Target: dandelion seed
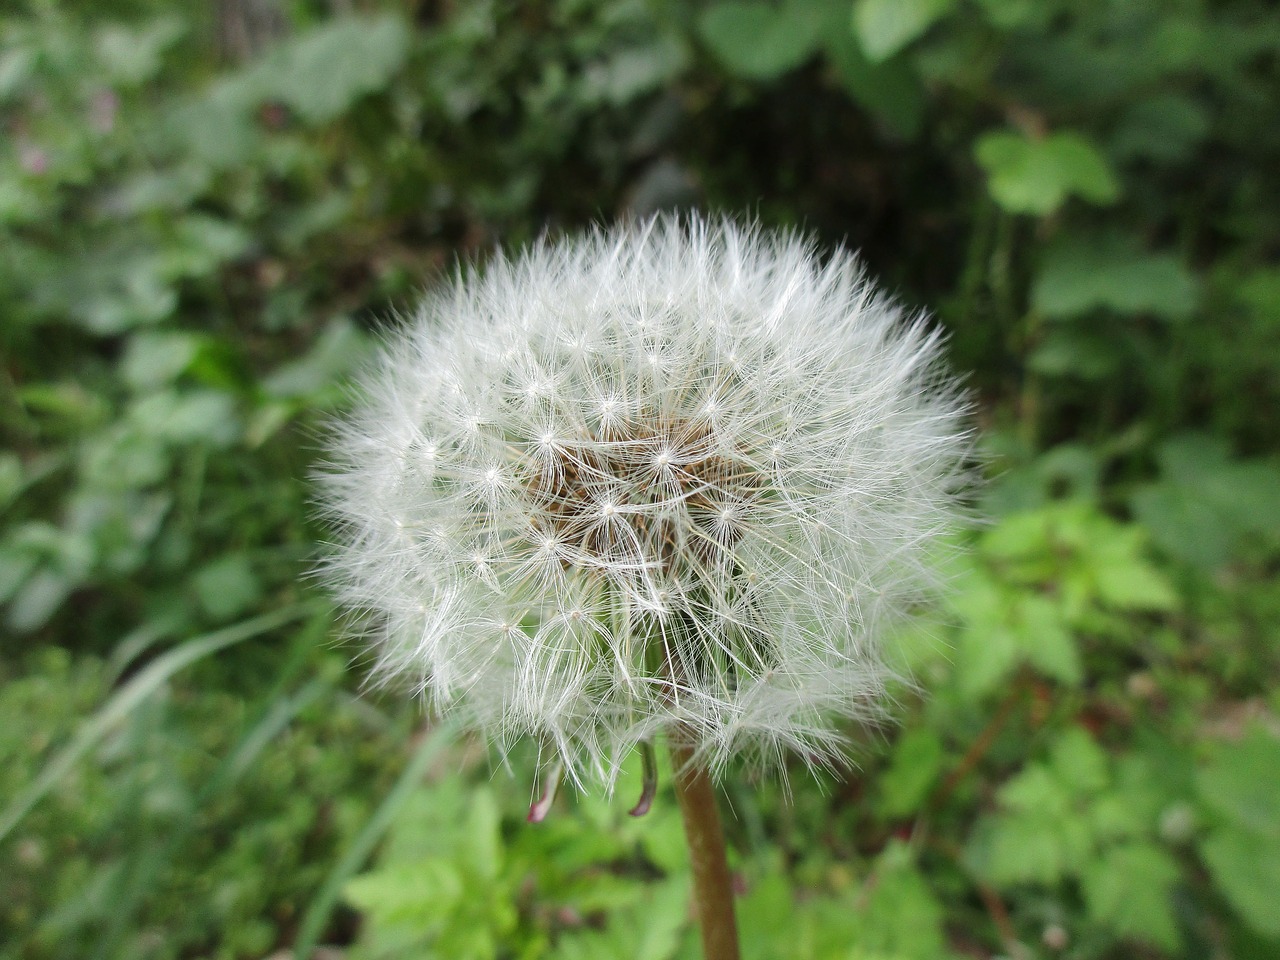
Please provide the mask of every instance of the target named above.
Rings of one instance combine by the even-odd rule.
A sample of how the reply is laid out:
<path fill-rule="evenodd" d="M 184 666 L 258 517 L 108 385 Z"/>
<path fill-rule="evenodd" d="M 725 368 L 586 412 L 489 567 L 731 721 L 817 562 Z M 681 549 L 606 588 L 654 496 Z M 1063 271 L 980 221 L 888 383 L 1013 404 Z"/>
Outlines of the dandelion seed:
<path fill-rule="evenodd" d="M 382 681 L 403 680 L 501 745 L 531 735 L 545 745 L 544 791 L 530 819 L 542 817 L 557 778 L 613 780 L 630 751 L 673 736 L 707 769 L 718 774 L 732 758 L 774 764 L 788 750 L 819 764 L 840 756 L 846 720 L 873 720 L 884 710 L 885 631 L 931 588 L 927 552 L 953 523 L 969 445 L 961 393 L 940 368 L 940 336 L 871 286 L 854 256 L 840 250 L 823 259 L 803 237 L 697 218 L 602 230 L 582 239 L 542 243 L 516 258 L 499 257 L 424 303 L 414 320 L 390 340 L 364 383 L 365 400 L 335 431 L 321 499 L 339 541 L 324 570 L 342 600 L 365 619 Z"/>

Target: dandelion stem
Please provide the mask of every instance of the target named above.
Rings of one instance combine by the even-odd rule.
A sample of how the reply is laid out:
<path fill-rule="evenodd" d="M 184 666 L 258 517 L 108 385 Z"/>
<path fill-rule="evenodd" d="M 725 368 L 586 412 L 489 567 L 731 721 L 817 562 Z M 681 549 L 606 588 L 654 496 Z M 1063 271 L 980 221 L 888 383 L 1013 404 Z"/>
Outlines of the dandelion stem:
<path fill-rule="evenodd" d="M 692 748 L 673 739 L 670 748 L 675 774 L 675 787 L 689 849 L 693 875 L 695 899 L 705 960 L 739 960 L 740 955 L 734 910 L 732 885 L 727 863 L 723 832 L 714 787 L 704 767 L 694 762 Z"/>

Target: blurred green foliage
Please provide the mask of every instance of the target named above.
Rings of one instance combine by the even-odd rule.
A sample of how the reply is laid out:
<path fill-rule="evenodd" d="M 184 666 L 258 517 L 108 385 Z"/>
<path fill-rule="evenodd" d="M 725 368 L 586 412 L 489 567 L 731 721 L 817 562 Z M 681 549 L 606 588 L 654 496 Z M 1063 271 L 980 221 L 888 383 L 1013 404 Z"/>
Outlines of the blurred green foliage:
<path fill-rule="evenodd" d="M 928 696 L 901 690 L 903 728 L 866 739 L 857 774 L 727 786 L 748 958 L 927 960 L 954 956 L 1268 958 L 1280 951 L 1280 586 L 1280 21 L 1264 0 L 479 0 L 225 0 L 202 6 L 151 0 L 17 0 L 0 13 L 0 681 L 0 958 L 250 958 L 326 942 L 366 958 L 694 957 L 680 829 L 669 794 L 640 822 L 623 816 L 625 796 L 564 802 L 536 829 L 521 822 L 531 757 L 512 757 L 516 779 L 495 778 L 474 751 L 415 735 L 415 707 L 354 692 L 362 673 L 333 642 L 343 629 L 302 578 L 322 534 L 308 521 L 306 482 L 317 428 L 380 328 L 458 259 L 589 222 L 685 206 L 744 213 L 854 246 L 905 301 L 934 309 L 976 394 L 991 478 L 939 624 L 893 644 Z"/>

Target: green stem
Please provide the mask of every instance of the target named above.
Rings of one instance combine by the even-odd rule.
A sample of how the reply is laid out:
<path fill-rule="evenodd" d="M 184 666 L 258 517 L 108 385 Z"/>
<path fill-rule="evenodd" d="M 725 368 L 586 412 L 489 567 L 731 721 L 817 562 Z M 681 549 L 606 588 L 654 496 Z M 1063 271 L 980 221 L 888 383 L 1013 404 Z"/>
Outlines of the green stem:
<path fill-rule="evenodd" d="M 675 774 L 675 787 L 689 849 L 694 881 L 694 891 L 705 960 L 739 960 L 740 954 L 734 909 L 732 884 L 727 862 L 724 839 L 714 787 L 705 769 L 693 761 L 693 748 L 673 738 L 670 748 Z"/>

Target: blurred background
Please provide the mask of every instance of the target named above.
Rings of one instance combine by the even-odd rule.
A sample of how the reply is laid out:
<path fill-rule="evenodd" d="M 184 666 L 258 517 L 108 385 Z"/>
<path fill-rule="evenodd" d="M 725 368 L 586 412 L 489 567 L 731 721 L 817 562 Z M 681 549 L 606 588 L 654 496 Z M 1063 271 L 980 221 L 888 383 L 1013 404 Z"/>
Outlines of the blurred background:
<path fill-rule="evenodd" d="M 325 534 L 310 517 L 307 477 L 323 419 L 344 403 L 343 380 L 393 319 L 458 262 L 541 235 L 675 207 L 751 216 L 859 249 L 874 276 L 948 329 L 952 361 L 974 390 L 989 478 L 944 610 L 893 646 L 927 695 L 901 691 L 901 727 L 854 736 L 858 769 L 842 776 L 732 777 L 726 790 L 747 960 L 935 960 L 939 958 L 1276 958 L 1280 942 L 1280 15 L 1258 0 L 223 0 L 7 0 L 0 24 L 0 958 L 74 958 L 694 958 L 682 837 L 669 793 L 645 820 L 628 820 L 638 769 L 613 798 L 564 796 L 541 827 L 523 825 L 533 764 L 438 730 L 406 698 L 359 691 L 365 668 L 329 601 L 305 576 Z"/>

